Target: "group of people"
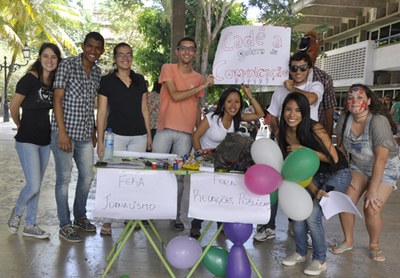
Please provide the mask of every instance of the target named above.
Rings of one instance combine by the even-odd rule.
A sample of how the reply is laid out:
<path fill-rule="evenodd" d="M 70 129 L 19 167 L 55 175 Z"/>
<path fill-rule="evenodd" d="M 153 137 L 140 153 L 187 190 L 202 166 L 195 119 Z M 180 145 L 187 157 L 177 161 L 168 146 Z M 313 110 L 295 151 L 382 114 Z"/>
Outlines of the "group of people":
<path fill-rule="evenodd" d="M 311 215 L 304 221 L 288 220 L 293 228 L 296 248 L 295 252 L 282 261 L 283 266 L 291 266 L 306 261 L 306 255 L 309 247 L 313 249 L 312 262 L 303 270 L 306 275 L 318 275 L 327 269 L 326 260 L 327 248 L 322 220 L 322 211 L 318 201 L 324 196 L 329 196 L 328 192 L 333 190 L 348 194 L 355 205 L 364 196 L 364 211 L 366 227 L 370 238 L 369 247 L 370 257 L 375 261 L 384 261 L 385 257 L 379 243 L 382 226 L 382 210 L 391 193 L 395 190 L 399 172 L 399 148 L 394 139 L 397 127 L 387 109 L 367 86 L 360 84 L 354 84 L 348 90 L 346 107 L 336 125 L 337 147 L 333 145 L 331 138 L 333 125 L 326 120 L 333 121 L 333 117 L 328 113 L 318 113 L 321 109 L 326 112 L 326 98 L 335 99 L 330 96 L 333 88 L 331 79 L 326 73 L 314 66 L 312 41 L 317 39 L 312 32 L 306 36 L 300 45 L 300 51 L 291 56 L 289 66 L 290 78 L 284 82 L 284 86 L 277 88 L 273 95 L 268 111 L 271 115 L 271 128 L 284 156 L 297 149 L 306 147 L 315 151 L 321 162 L 318 170 L 307 189 L 313 198 L 313 209 Z M 328 250 L 336 255 L 353 249 L 353 231 L 355 223 L 355 215 L 348 213 L 340 213 L 340 219 L 345 239 Z M 254 239 L 260 241 L 275 238 L 275 220 L 277 208 L 276 204 L 271 207 L 271 218 L 268 224 L 258 226 Z M 308 234 L 312 242 L 309 246 Z M 325 118 L 320 116 L 325 114 Z"/>
<path fill-rule="evenodd" d="M 264 116 L 264 111 L 247 86 L 242 84 L 241 89 L 254 109 L 254 113 L 244 113 L 242 92 L 232 86 L 222 93 L 215 109 L 201 118 L 200 100 L 206 88 L 214 84 L 213 75 L 204 77 L 191 67 L 197 51 L 196 41 L 188 37 L 179 40 L 175 53 L 178 58 L 178 64 L 164 64 L 153 89 L 155 95 L 149 93 L 144 77 L 132 70 L 132 49 L 126 42 L 115 45 L 113 54 L 116 69 L 103 77 L 96 62 L 104 52 L 104 39 L 98 32 L 90 32 L 85 38 L 80 55 L 62 60 L 60 50 L 55 44 L 45 43 L 40 48 L 38 58 L 22 79 L 18 82 L 15 95 L 11 102 L 11 115 L 17 126 L 16 147 L 26 181 L 8 221 L 9 231 L 17 233 L 23 212 L 27 210 L 23 235 L 42 239 L 51 236 L 37 226 L 36 217 L 40 188 L 51 150 L 54 156 L 56 176 L 55 191 L 61 238 L 71 242 L 83 241 L 77 229 L 95 233 L 96 227 L 86 218 L 86 202 L 93 178 L 94 148 L 97 143 L 97 155 L 102 158 L 104 151 L 104 131 L 111 128 L 115 138 L 115 150 L 144 152 L 148 150 L 158 153 L 172 153 L 182 156 L 194 151 L 216 148 L 228 133 L 239 131 L 240 122 L 257 120 Z M 274 92 L 269 109 L 271 129 L 282 152 L 285 157 L 296 149 L 307 147 L 315 151 L 322 163 L 308 188 L 314 202 L 312 214 L 304 221 L 291 221 L 294 231 L 296 251 L 282 261 L 282 265 L 291 266 L 306 260 L 308 233 L 312 237 L 313 261 L 305 268 L 304 274 L 317 275 L 326 270 L 326 242 L 319 199 L 334 190 L 346 193 L 356 205 L 363 195 L 366 226 L 370 237 L 369 249 L 371 258 L 376 261 L 384 261 L 385 257 L 379 243 L 382 221 L 382 209 L 396 186 L 399 165 L 398 146 L 392 137 L 397 128 L 389 112 L 366 85 L 353 84 L 348 91 L 347 104 L 336 126 L 338 143 L 335 147 L 331 140 L 333 129 L 333 115 L 335 100 L 332 79 L 323 71 L 314 66 L 318 50 L 318 46 L 315 33 L 308 33 L 302 40 L 299 51 L 290 57 L 289 66 L 290 78 Z M 345 238 L 342 242 L 328 249 L 337 254 L 352 250 L 353 244 L 354 214 L 341 213 L 340 218 Z M 275 237 L 275 220 L 277 208 L 276 204 L 271 207 L 271 221 L 259 226 L 253 239 L 263 241 Z M 68 195 L 73 159 L 79 172 L 73 207 L 73 223 L 71 220 Z M 182 231 L 181 206 L 184 177 L 178 176 L 178 206 L 176 218 L 170 222 L 175 230 Z M 200 236 L 201 220 L 193 219 L 190 234 L 196 238 Z M 111 220 L 106 219 L 100 232 L 104 235 L 111 235 Z M 94 114 L 96 96 L 98 101 L 97 121 Z M 158 117 L 150 117 L 149 111 L 158 111 Z M 48 112 L 53 107 L 51 119 Z"/>

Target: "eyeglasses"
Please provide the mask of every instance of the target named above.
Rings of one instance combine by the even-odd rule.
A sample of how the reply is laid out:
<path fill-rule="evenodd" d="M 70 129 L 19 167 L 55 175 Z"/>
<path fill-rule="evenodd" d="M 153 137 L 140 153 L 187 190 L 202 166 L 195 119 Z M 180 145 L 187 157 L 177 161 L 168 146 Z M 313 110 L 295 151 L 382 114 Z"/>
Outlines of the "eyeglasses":
<path fill-rule="evenodd" d="M 119 59 L 124 58 L 132 58 L 132 52 L 127 52 L 129 53 L 118 53 L 114 56 Z"/>
<path fill-rule="evenodd" d="M 187 51 L 192 53 L 196 52 L 196 48 L 191 46 L 190 47 L 184 46 L 181 46 L 177 47 L 178 50 L 182 52 L 183 52 Z"/>
<path fill-rule="evenodd" d="M 308 70 L 309 66 L 307 65 L 302 65 L 298 66 L 296 65 L 292 65 L 294 66 L 290 66 L 289 68 L 291 72 L 297 72 L 298 70 L 299 68 L 301 72 L 306 72 Z"/>

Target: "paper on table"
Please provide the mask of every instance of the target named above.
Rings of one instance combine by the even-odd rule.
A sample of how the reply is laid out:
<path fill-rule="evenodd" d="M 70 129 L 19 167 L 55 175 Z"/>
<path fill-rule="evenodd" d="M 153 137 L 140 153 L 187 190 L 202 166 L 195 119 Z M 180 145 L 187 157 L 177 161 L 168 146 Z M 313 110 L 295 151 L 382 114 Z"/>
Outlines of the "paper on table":
<path fill-rule="evenodd" d="M 361 214 L 353 203 L 349 196 L 343 193 L 335 191 L 331 191 L 328 193 L 329 197 L 322 197 L 320 203 L 319 203 L 321 207 L 325 217 L 328 221 L 332 216 L 341 212 L 345 212 L 352 213 L 362 218 Z"/>

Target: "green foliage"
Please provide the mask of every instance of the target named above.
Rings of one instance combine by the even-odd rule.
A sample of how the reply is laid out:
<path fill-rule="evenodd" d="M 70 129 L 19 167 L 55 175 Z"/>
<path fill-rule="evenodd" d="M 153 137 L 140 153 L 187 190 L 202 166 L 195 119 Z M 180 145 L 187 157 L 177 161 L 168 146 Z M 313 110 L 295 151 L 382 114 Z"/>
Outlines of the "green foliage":
<path fill-rule="evenodd" d="M 164 15 L 163 10 L 159 7 L 153 7 L 151 8 L 144 8 L 138 16 L 137 19 L 137 26 L 138 30 L 142 36 L 142 43 L 136 47 L 134 54 L 134 60 L 142 73 L 149 77 L 153 81 L 158 78 L 162 65 L 170 61 L 170 47 L 171 49 L 170 40 L 171 35 L 170 24 Z"/>
<path fill-rule="evenodd" d="M 291 41 L 291 48 L 292 52 L 296 51 L 298 44 L 298 42 L 302 35 L 300 32 L 293 31 L 294 26 L 298 25 L 302 15 L 300 14 L 295 14 L 292 7 L 296 1 L 294 0 L 249 0 L 249 5 L 258 7 L 262 12 L 262 13 L 259 19 L 264 25 L 280 26 L 292 28 Z"/>

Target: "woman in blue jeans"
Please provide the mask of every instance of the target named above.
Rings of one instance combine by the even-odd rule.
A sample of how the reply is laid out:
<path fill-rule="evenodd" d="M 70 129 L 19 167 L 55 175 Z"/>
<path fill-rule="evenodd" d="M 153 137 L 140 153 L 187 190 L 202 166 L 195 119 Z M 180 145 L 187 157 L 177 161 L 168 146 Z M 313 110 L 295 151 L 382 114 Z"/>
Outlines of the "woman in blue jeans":
<path fill-rule="evenodd" d="M 41 239 L 49 238 L 50 234 L 39 228 L 36 224 L 36 214 L 39 198 L 40 189 L 43 177 L 49 160 L 51 131 L 49 115 L 49 111 L 52 106 L 52 101 L 53 97 L 52 86 L 54 78 L 54 73 L 61 59 L 61 53 L 59 49 L 56 45 L 49 43 L 45 43 L 40 47 L 38 58 L 25 75 L 18 82 L 16 88 L 16 92 L 11 101 L 10 109 L 12 118 L 18 129 L 18 131 L 15 137 L 16 143 L 16 148 L 25 177 L 26 183 L 24 187 L 21 191 L 15 206 L 8 221 L 8 228 L 11 233 L 17 233 L 20 225 L 21 217 L 26 207 L 27 210 L 23 235 Z M 20 115 L 20 108 L 22 108 L 22 115 Z"/>
<path fill-rule="evenodd" d="M 300 148 L 306 147 L 315 151 L 321 161 L 320 166 L 311 183 L 307 188 L 313 198 L 313 209 L 311 214 L 306 220 L 300 221 L 293 221 L 293 224 L 296 248 L 296 252 L 283 260 L 282 264 L 286 266 L 292 266 L 298 263 L 306 261 L 307 247 L 307 234 L 310 230 L 313 248 L 312 262 L 304 269 L 304 273 L 308 275 L 318 275 L 327 269 L 326 260 L 327 245 L 326 245 L 324 228 L 322 221 L 322 210 L 319 204 L 321 196 L 328 196 L 327 192 L 332 190 L 345 192 L 351 180 L 351 175 L 347 164 L 347 160 L 341 152 L 337 151 L 324 127 L 320 124 L 310 119 L 310 106 L 306 97 L 299 93 L 290 93 L 284 101 L 282 110 L 278 136 L 278 143 L 285 157 L 290 153 Z"/>

